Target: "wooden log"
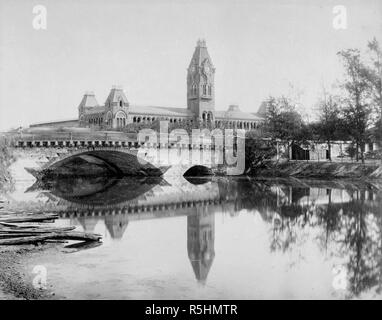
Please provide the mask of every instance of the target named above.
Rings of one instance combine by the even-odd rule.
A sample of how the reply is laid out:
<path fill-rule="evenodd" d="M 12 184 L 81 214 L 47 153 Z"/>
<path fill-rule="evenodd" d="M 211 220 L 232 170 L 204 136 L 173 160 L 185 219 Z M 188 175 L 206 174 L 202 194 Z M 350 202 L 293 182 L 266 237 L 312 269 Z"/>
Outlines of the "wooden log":
<path fill-rule="evenodd" d="M 53 234 L 44 234 L 42 235 L 25 237 L 21 237 L 8 239 L 0 239 L 0 245 L 12 245 L 29 244 L 43 241 L 53 237 L 55 235 Z"/>
<path fill-rule="evenodd" d="M 39 234 L 31 233 L 13 233 L 7 232 L 9 233 L 0 233 L 0 239 L 12 238 L 19 237 L 25 237 L 37 235 Z"/>
<path fill-rule="evenodd" d="M 56 233 L 55 234 L 54 238 L 57 239 L 76 240 L 82 240 L 82 241 L 86 240 L 95 241 L 99 241 L 102 237 L 101 235 L 97 234 L 83 232 L 69 231 L 70 232 Z"/>
<path fill-rule="evenodd" d="M 36 235 L 23 237 L 19 237 L 8 239 L 0 239 L 0 245 L 13 245 L 28 244 L 32 243 L 41 242 L 48 239 L 74 240 L 87 241 L 99 241 L 102 237 L 101 235 L 97 234 L 85 233 L 81 232 L 69 231 L 70 232 L 65 232 L 45 233 L 40 235 Z"/>
<path fill-rule="evenodd" d="M 78 252 L 84 250 L 92 249 L 96 247 L 100 246 L 103 244 L 100 242 L 93 241 L 91 242 L 87 241 L 83 241 L 81 242 L 80 242 L 68 245 L 64 247 L 64 252 L 69 253 L 73 253 Z"/>
<path fill-rule="evenodd" d="M 38 222 L 54 220 L 58 219 L 59 216 L 57 215 L 26 215 L 24 216 L 4 217 L 0 217 L 0 222 L 13 223 L 33 222 Z"/>
<path fill-rule="evenodd" d="M 0 222 L 0 227 L 3 226 L 20 229 L 24 229 L 35 228 L 45 227 L 46 225 L 46 223 L 32 222 L 31 224 L 25 223 L 12 223 Z"/>
<path fill-rule="evenodd" d="M 48 239 L 43 241 L 46 243 L 59 243 L 66 244 L 70 241 L 63 240 L 53 239 Z"/>
<path fill-rule="evenodd" d="M 5 212 L 3 211 L 1 216 L 0 217 L 2 218 L 15 217 L 19 218 L 28 217 L 34 216 L 32 217 L 41 217 L 45 216 L 50 217 L 54 216 L 58 217 L 58 214 L 50 213 L 35 213 L 13 212 Z"/>
<path fill-rule="evenodd" d="M 71 226 L 73 227 L 52 228 L 25 228 L 21 229 L 17 228 L 0 228 L 0 234 L 15 233 L 25 233 L 38 234 L 43 233 L 62 232 L 71 231 L 75 229 L 77 227 Z"/>

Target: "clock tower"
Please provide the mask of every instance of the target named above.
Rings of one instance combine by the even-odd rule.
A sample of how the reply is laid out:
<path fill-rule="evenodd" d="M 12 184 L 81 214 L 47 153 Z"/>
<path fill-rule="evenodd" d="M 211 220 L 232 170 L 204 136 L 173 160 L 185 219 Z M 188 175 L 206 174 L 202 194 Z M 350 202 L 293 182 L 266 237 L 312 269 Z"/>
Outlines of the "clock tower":
<path fill-rule="evenodd" d="M 187 71 L 187 108 L 194 113 L 195 119 L 205 123 L 213 123 L 215 119 L 214 113 L 215 107 L 215 103 L 214 94 L 215 96 L 214 79 L 215 69 L 212 63 L 212 61 L 208 53 L 205 40 L 198 40 L 194 53 Z"/>

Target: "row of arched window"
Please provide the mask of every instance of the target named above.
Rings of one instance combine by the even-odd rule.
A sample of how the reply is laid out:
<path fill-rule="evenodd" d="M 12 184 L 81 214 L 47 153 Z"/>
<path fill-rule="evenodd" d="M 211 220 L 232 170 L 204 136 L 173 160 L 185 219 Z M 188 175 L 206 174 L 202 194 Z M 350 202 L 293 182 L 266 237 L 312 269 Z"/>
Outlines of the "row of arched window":
<path fill-rule="evenodd" d="M 222 120 L 215 120 L 212 111 L 204 111 L 201 117 L 202 122 L 207 123 L 213 123 L 216 127 L 238 129 L 245 129 L 247 130 L 259 128 L 259 123 L 252 121 L 246 121 L 236 120 L 232 121 Z M 164 117 L 138 116 L 133 116 L 133 123 L 143 123 L 147 124 L 152 123 L 156 120 L 160 120 L 169 121 L 170 123 L 189 124 L 193 124 L 193 119 L 183 118 Z M 104 124 L 104 118 L 97 116 L 99 117 L 92 117 L 87 120 L 90 125 L 100 125 Z M 117 127 L 120 128 L 127 126 L 127 119 L 124 117 L 117 117 Z M 105 121 L 105 125 L 112 125 L 112 120 L 110 119 Z M 84 121 L 82 117 L 80 121 Z"/>
<path fill-rule="evenodd" d="M 203 112 L 202 117 L 202 121 L 205 122 L 209 122 L 209 123 L 213 121 L 213 114 L 210 110 L 209 112 Z"/>
<path fill-rule="evenodd" d="M 255 129 L 259 127 L 258 123 L 254 121 L 242 121 L 238 120 L 234 121 L 216 120 L 214 122 L 214 117 L 212 112 L 210 111 L 204 111 L 202 115 L 202 122 L 207 123 L 213 123 L 217 127 L 245 129 L 249 130 L 251 129 Z"/>
<path fill-rule="evenodd" d="M 222 127 L 234 129 L 247 129 L 245 130 L 255 129 L 259 128 L 260 124 L 256 122 L 248 121 L 230 121 L 218 120 L 220 121 L 215 121 L 215 125 L 218 127 Z"/>
<path fill-rule="evenodd" d="M 90 125 L 93 125 L 100 126 L 104 124 L 108 125 L 106 126 L 111 126 L 112 124 L 112 120 L 111 118 L 107 119 L 104 122 L 104 118 L 99 116 L 95 117 L 92 117 L 87 119 L 87 123 Z M 127 123 L 127 119 L 124 117 L 117 117 L 117 127 L 122 128 L 120 127 L 125 127 Z M 82 122 L 85 120 L 83 119 L 85 118 L 81 117 L 80 121 Z M 86 124 L 85 123 L 81 123 L 84 124 Z"/>
<path fill-rule="evenodd" d="M 210 84 L 203 84 L 202 87 L 202 94 L 205 95 L 211 96 L 212 94 L 212 85 Z M 191 88 L 191 95 L 197 95 L 198 91 L 197 93 L 198 86 L 197 84 L 193 84 Z"/>
<path fill-rule="evenodd" d="M 88 119 L 88 123 L 92 125 L 99 125 L 103 124 L 103 118 L 101 117 L 96 117 Z"/>
<path fill-rule="evenodd" d="M 117 127 L 120 128 L 125 127 L 126 125 L 126 118 L 122 117 L 124 118 L 120 117 L 122 118 L 117 118 Z"/>
<path fill-rule="evenodd" d="M 134 116 L 133 119 L 133 123 L 151 123 L 157 120 L 169 121 L 171 123 L 192 123 L 193 121 L 192 119 L 178 118 L 163 117 L 159 117 L 141 116 Z"/>

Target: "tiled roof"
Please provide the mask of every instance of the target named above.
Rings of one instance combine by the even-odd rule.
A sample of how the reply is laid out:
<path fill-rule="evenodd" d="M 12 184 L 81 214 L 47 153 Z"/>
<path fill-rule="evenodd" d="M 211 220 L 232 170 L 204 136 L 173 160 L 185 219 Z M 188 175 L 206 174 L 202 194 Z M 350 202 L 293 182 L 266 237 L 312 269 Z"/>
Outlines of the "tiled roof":
<path fill-rule="evenodd" d="M 95 97 L 94 93 L 86 93 L 83 97 L 80 103 L 79 107 L 89 108 L 94 107 L 100 106 L 99 105 Z"/>
<path fill-rule="evenodd" d="M 89 107 L 85 108 L 85 114 L 96 114 L 105 112 L 105 107 L 103 106 L 97 106 L 93 107 Z"/>
<path fill-rule="evenodd" d="M 166 116 L 181 117 L 192 117 L 193 113 L 189 110 L 185 108 L 166 107 L 154 106 L 130 105 L 129 110 L 129 114 L 146 115 Z M 215 118 L 219 119 L 232 120 L 241 120 L 260 121 L 264 118 L 253 113 L 249 113 L 243 112 L 239 110 L 233 111 L 215 111 Z M 95 114 L 105 112 L 105 106 L 98 106 L 91 108 L 86 108 L 86 114 Z"/>
<path fill-rule="evenodd" d="M 173 116 L 177 116 L 182 117 L 189 116 L 189 117 L 193 116 L 193 113 L 189 110 L 185 108 L 162 107 L 154 106 L 146 106 L 130 105 L 129 112 L 129 113 L 136 114 L 145 114 L 154 115 Z"/>
<path fill-rule="evenodd" d="M 252 113 L 248 113 L 244 112 L 240 111 L 215 111 L 215 117 L 216 119 L 235 120 L 242 120 L 259 121 L 263 120 L 263 118 L 259 116 Z"/>

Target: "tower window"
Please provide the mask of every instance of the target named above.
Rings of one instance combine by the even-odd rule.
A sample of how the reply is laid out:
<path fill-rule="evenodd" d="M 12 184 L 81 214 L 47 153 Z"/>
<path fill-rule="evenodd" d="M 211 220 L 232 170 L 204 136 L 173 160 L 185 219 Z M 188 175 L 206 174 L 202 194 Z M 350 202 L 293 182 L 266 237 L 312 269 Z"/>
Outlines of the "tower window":
<path fill-rule="evenodd" d="M 121 99 L 119 102 L 120 107 L 124 106 L 123 105 L 123 101 Z"/>
<path fill-rule="evenodd" d="M 210 97 L 212 93 L 212 89 L 211 85 L 208 85 L 208 95 L 210 95 Z"/>
<path fill-rule="evenodd" d="M 196 84 L 193 84 L 191 89 L 191 93 L 192 95 L 196 95 L 197 93 L 197 88 Z"/>
<path fill-rule="evenodd" d="M 207 87 L 204 83 L 203 88 L 203 94 L 206 95 L 207 93 Z"/>

